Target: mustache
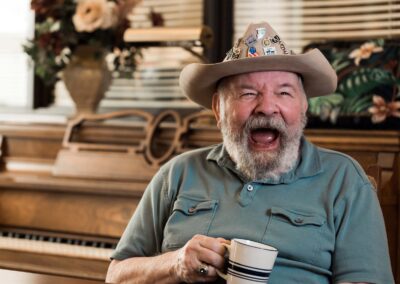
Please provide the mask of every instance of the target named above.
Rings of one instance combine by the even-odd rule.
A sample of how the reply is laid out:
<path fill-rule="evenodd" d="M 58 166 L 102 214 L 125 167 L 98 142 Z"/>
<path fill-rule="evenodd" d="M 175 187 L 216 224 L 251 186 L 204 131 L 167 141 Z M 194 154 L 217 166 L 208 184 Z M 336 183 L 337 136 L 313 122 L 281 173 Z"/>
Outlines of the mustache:
<path fill-rule="evenodd" d="M 284 133 L 285 132 L 287 128 L 285 122 L 281 118 L 274 116 L 268 116 L 260 114 L 254 114 L 256 115 L 251 115 L 247 120 L 244 126 L 244 131 L 249 134 L 252 130 L 262 128 L 267 128 L 276 131 L 280 133 Z"/>

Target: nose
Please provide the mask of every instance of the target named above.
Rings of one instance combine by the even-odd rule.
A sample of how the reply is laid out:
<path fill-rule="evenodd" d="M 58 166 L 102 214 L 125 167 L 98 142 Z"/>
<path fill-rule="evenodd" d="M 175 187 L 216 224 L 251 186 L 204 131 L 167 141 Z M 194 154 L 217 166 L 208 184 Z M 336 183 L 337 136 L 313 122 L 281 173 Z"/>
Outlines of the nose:
<path fill-rule="evenodd" d="M 276 98 L 273 94 L 266 94 L 259 95 L 256 107 L 254 110 L 256 114 L 273 115 L 278 113 L 279 111 Z"/>

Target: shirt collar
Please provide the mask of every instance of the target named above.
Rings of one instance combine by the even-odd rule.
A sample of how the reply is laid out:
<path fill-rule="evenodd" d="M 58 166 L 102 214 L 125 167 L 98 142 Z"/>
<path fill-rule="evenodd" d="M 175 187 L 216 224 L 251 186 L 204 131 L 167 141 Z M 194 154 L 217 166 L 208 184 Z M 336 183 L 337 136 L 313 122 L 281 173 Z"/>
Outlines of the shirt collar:
<path fill-rule="evenodd" d="M 317 147 L 302 137 L 301 141 L 300 152 L 299 158 L 294 168 L 290 171 L 284 174 L 277 180 L 268 179 L 257 181 L 256 182 L 268 184 L 282 184 L 280 183 L 288 184 L 294 182 L 299 179 L 314 176 L 322 172 L 321 162 Z M 207 156 L 207 160 L 215 161 L 220 167 L 227 168 L 232 171 L 241 179 L 245 182 L 249 182 L 236 168 L 234 162 L 232 161 L 223 144 L 220 144 L 213 148 Z"/>

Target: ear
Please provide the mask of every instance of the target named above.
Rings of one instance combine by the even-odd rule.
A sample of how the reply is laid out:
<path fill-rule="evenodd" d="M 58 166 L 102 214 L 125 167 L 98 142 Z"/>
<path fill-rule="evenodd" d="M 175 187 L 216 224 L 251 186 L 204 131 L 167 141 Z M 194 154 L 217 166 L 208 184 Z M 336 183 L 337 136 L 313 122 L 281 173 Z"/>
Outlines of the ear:
<path fill-rule="evenodd" d="M 308 98 L 305 96 L 304 95 L 303 106 L 304 113 L 306 113 L 308 109 Z"/>
<path fill-rule="evenodd" d="M 214 114 L 215 118 L 217 122 L 217 127 L 220 128 L 220 120 L 221 116 L 220 111 L 220 96 L 216 91 L 213 95 L 212 100 L 212 110 Z"/>

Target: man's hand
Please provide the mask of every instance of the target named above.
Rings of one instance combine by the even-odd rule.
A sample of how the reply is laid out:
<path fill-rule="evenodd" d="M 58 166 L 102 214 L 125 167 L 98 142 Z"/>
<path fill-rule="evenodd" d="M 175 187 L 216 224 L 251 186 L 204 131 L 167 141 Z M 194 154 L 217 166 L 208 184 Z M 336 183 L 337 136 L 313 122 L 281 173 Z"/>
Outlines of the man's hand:
<path fill-rule="evenodd" d="M 187 242 L 185 246 L 178 250 L 150 257 L 134 257 L 123 260 L 112 260 L 107 274 L 106 283 L 130 284 L 134 284 L 138 283 L 143 284 L 148 283 L 175 284 L 183 282 L 189 283 L 198 282 L 210 282 L 217 279 L 216 269 L 223 269 L 225 248 L 222 244 L 230 242 L 222 238 L 214 238 L 201 235 L 195 235 L 192 239 Z M 208 270 L 206 274 L 199 274 L 199 267 L 202 265 L 207 265 Z"/>
<path fill-rule="evenodd" d="M 222 244 L 230 242 L 222 238 L 214 238 L 202 235 L 195 235 L 192 239 L 188 241 L 184 247 L 176 251 L 176 257 L 172 272 L 177 276 L 180 281 L 189 283 L 200 282 L 208 282 L 215 281 L 217 277 L 216 269 L 222 270 L 225 262 L 224 256 L 226 249 Z M 202 264 L 208 265 L 208 271 L 206 275 L 201 275 L 198 271 Z"/>

